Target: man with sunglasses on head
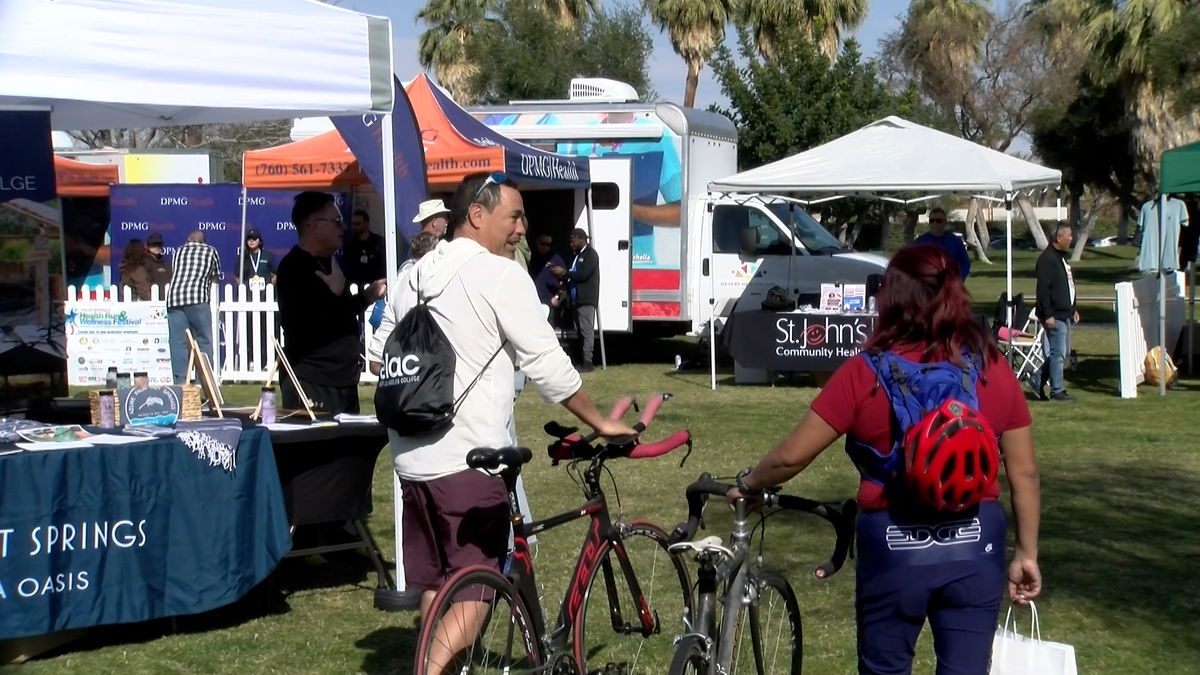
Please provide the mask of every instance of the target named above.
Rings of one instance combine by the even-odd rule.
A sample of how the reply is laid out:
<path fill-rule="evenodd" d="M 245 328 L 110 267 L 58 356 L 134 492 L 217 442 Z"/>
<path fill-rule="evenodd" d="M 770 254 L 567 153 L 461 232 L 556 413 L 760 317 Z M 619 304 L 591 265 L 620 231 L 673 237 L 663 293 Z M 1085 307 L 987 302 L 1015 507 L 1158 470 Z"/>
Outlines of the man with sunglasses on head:
<path fill-rule="evenodd" d="M 546 320 L 530 275 L 511 258 L 525 230 L 522 194 L 504 173 L 468 176 L 457 188 L 451 203 L 450 238 L 415 263 L 405 282 L 393 290 L 387 307 L 396 323 L 420 300 L 425 301 L 455 354 L 454 397 L 463 397 L 450 427 L 433 433 L 404 436 L 388 431 L 395 469 L 402 486 L 403 565 L 408 586 L 422 591 L 421 610 L 426 612 L 437 589 L 457 570 L 475 563 L 500 569 L 510 534 L 506 492 L 502 479 L 468 468 L 466 454 L 475 447 L 502 447 L 516 444 L 511 424 L 514 412 L 514 368 L 520 368 L 549 402 L 559 403 L 606 438 L 633 433 L 625 424 L 605 418 L 596 408 Z M 441 663 L 471 642 L 486 614 L 486 603 L 463 602 L 461 628 L 434 641 L 447 648 L 433 660 Z"/>
<path fill-rule="evenodd" d="M 947 251 L 953 260 L 957 263 L 960 277 L 965 282 L 970 273 L 971 262 L 963 239 L 953 232 L 947 230 L 947 220 L 946 213 L 941 207 L 935 207 L 928 212 L 929 229 L 926 233 L 917 238 L 914 243 L 928 243 L 936 245 Z"/>
<path fill-rule="evenodd" d="M 358 382 L 361 371 L 359 315 L 386 291 L 386 281 L 376 280 L 352 295 L 347 280 L 334 254 L 342 246 L 343 226 L 341 214 L 331 194 L 308 191 L 296 195 L 291 218 L 298 234 L 298 242 L 280 262 L 276 271 L 279 317 L 286 344 L 285 354 L 316 413 L 359 413 Z M 280 381 L 282 408 L 299 409 L 303 406 L 286 373 L 281 371 Z"/>

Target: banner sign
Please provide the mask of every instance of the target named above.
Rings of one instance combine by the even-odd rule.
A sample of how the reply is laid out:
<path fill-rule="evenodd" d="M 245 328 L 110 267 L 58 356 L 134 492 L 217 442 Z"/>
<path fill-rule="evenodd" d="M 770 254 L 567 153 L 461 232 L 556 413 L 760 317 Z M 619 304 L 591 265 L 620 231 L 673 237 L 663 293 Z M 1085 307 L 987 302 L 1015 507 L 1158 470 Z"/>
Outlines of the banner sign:
<path fill-rule="evenodd" d="M 26 452 L 0 457 L 0 613 L 0 641 L 97 625 L 138 622 L 155 618 L 203 612 L 236 601 L 267 576 L 290 548 L 287 517 L 269 436 L 264 429 L 246 429 L 237 446 L 237 472 L 229 473 L 198 460 L 177 437 L 124 445 L 41 452 Z"/>
<path fill-rule="evenodd" d="M 0 111 L 0 202 L 21 198 L 36 202 L 44 202 L 56 198 L 56 189 L 53 153 L 50 143 L 50 111 Z"/>
<path fill-rule="evenodd" d="M 88 300 L 72 303 L 66 320 L 68 380 L 71 385 L 93 387 L 104 385 L 108 368 L 117 366 L 119 373 L 147 371 L 151 385 L 172 385 L 169 333 L 165 301 L 117 302 Z"/>
<path fill-rule="evenodd" d="M 403 86 L 396 79 L 394 83 L 395 99 L 391 118 L 393 147 L 397 233 L 401 239 L 396 251 L 406 251 L 409 239 L 419 231 L 421 225 L 411 222 L 418 209 L 419 204 L 427 198 L 427 184 L 423 143 L 415 115 Z M 382 117 L 377 115 L 336 116 L 330 118 L 378 194 L 384 195 L 382 132 Z"/>
<path fill-rule="evenodd" d="M 290 219 L 295 197 L 301 191 L 291 190 L 261 189 L 249 189 L 247 195 L 245 231 L 258 230 L 263 239 L 262 247 L 274 258 L 276 265 L 298 242 L 295 226 Z M 347 227 L 351 221 L 352 201 L 347 193 L 331 193 Z M 244 237 L 239 240 L 233 262 L 236 267 L 242 253 L 241 248 L 244 243 Z M 238 201 L 240 210 L 241 198 L 239 194 Z M 224 265 L 224 253 L 221 259 Z M 345 237 L 349 238 L 348 229 Z"/>
<path fill-rule="evenodd" d="M 727 345 L 735 361 L 743 367 L 779 371 L 819 372 L 835 370 L 842 362 L 859 353 L 861 345 L 874 330 L 877 316 L 869 314 L 825 314 L 792 312 L 749 311 L 733 313 L 727 326 Z"/>
<path fill-rule="evenodd" d="M 199 231 L 205 235 L 206 242 L 216 248 L 221 259 L 222 271 L 221 282 L 232 281 L 232 275 L 236 273 L 238 247 L 241 243 L 240 185 L 231 183 L 197 185 L 185 184 L 115 184 L 110 191 L 112 266 L 114 283 L 119 283 L 118 272 L 123 250 L 131 239 L 145 240 L 152 233 L 161 234 L 164 240 L 164 256 L 171 263 L 175 249 L 183 246 L 192 232 Z"/>

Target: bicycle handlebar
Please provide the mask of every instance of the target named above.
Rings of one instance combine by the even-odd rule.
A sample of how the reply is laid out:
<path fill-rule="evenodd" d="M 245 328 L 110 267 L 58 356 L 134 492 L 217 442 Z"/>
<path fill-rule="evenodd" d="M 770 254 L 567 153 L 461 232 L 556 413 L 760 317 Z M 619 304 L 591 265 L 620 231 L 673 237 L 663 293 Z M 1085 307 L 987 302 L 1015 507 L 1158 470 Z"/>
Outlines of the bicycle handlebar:
<path fill-rule="evenodd" d="M 814 575 L 821 580 L 836 573 L 844 564 L 854 539 L 854 531 L 857 506 L 853 499 L 840 502 L 821 502 L 797 496 L 780 494 L 769 489 L 761 494 L 765 505 L 814 514 L 829 522 L 835 529 L 835 542 L 834 549 L 829 559 L 815 568 Z M 709 495 L 725 496 L 735 485 L 717 482 L 709 473 L 702 473 L 698 479 L 685 489 L 688 506 L 688 520 L 676 526 L 669 537 L 668 543 L 676 543 L 692 539 L 701 523 L 702 514 Z"/>
<path fill-rule="evenodd" d="M 548 453 L 553 463 L 565 460 L 590 459 L 602 455 L 606 458 L 615 457 L 643 458 L 661 456 L 685 444 L 691 449 L 691 434 L 685 430 L 676 432 L 658 442 L 642 443 L 637 435 L 610 438 L 602 445 L 593 445 L 600 435 L 594 431 L 586 436 L 579 436 L 576 427 L 565 427 L 555 422 L 548 422 L 543 428 L 548 434 L 557 438 L 548 448 Z M 667 392 L 650 397 L 639 421 L 631 427 L 639 434 L 649 427 L 662 404 L 673 396 Z M 633 396 L 627 396 L 617 400 L 607 417 L 611 420 L 618 420 L 631 406 L 638 410 Z"/>

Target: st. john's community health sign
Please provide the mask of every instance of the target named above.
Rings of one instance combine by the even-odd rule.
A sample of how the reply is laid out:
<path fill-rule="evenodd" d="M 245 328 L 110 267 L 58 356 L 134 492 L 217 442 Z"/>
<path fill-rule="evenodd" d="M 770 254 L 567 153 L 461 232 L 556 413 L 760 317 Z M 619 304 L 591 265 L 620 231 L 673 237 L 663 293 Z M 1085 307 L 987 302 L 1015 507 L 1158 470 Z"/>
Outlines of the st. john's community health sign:
<path fill-rule="evenodd" d="M 147 371 L 151 385 L 172 385 L 169 336 L 165 301 L 149 301 L 130 303 L 119 303 L 104 301 L 81 301 L 72 304 L 66 318 L 66 334 L 69 384 L 80 386 L 104 386 L 108 368 L 117 366 L 119 373 Z"/>

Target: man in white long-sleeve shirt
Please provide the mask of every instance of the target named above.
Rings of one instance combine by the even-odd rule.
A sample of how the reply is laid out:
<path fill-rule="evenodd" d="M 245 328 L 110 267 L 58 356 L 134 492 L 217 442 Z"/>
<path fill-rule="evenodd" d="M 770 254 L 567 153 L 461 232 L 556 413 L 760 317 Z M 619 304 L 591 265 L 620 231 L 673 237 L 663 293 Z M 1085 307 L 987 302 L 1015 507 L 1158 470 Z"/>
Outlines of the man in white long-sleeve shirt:
<path fill-rule="evenodd" d="M 418 293 L 429 301 L 429 307 L 455 353 L 454 397 L 458 398 L 478 375 L 449 429 L 430 435 L 402 436 L 390 431 L 394 466 L 403 488 L 404 571 L 409 587 L 422 589 L 422 612 L 426 612 L 436 590 L 456 570 L 471 564 L 488 564 L 499 570 L 508 542 L 507 500 L 502 480 L 468 468 L 465 455 L 475 447 L 501 447 L 515 443 L 509 432 L 513 410 L 513 370 L 520 367 L 550 403 L 559 403 L 606 438 L 635 433 L 624 424 L 607 419 L 597 409 L 548 323 L 530 276 L 511 257 L 523 233 L 523 201 L 515 185 L 502 174 L 470 176 L 456 190 L 451 206 L 451 239 L 420 259 L 411 269 L 406 283 L 395 288 L 386 311 L 396 323 L 417 303 Z M 445 636 L 446 660 L 472 640 L 486 607 L 483 603 L 463 602 L 463 634 Z M 378 360 L 385 334 L 372 348 L 372 360 Z M 499 355 L 485 366 L 499 347 Z"/>

